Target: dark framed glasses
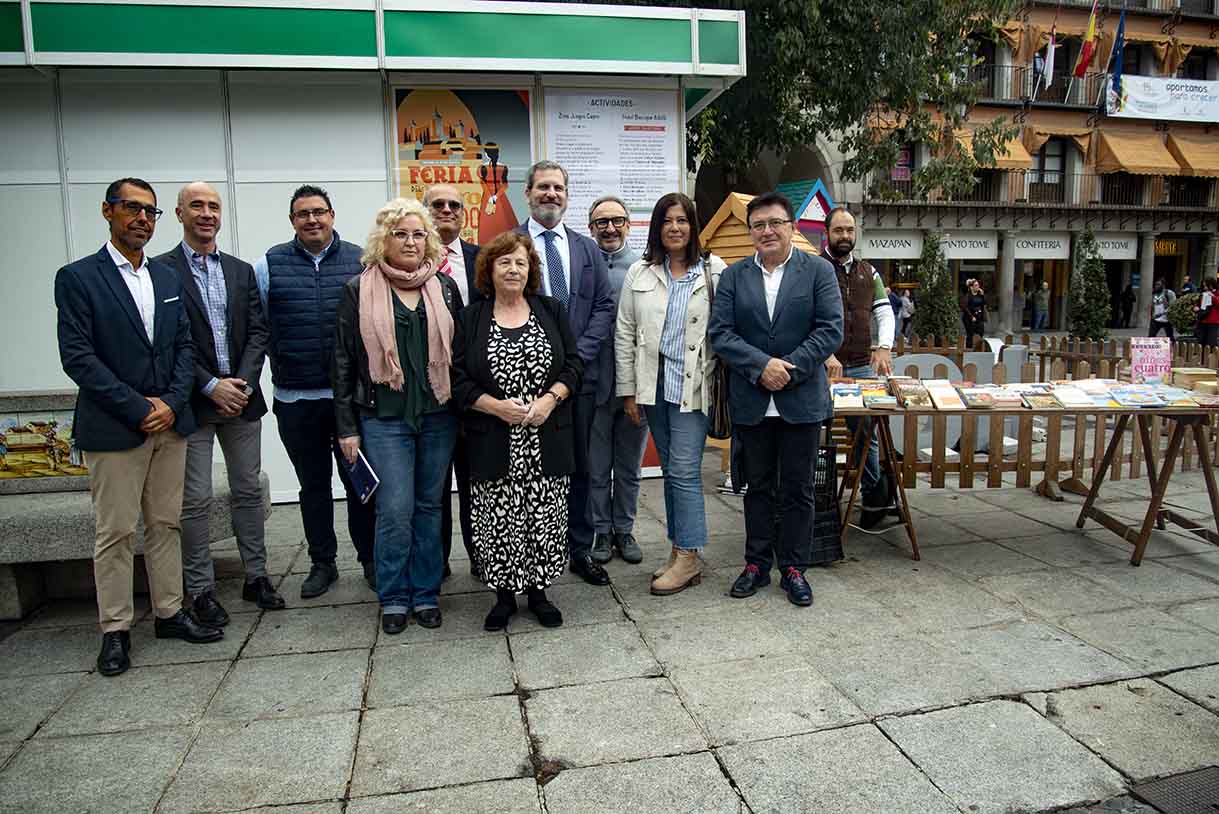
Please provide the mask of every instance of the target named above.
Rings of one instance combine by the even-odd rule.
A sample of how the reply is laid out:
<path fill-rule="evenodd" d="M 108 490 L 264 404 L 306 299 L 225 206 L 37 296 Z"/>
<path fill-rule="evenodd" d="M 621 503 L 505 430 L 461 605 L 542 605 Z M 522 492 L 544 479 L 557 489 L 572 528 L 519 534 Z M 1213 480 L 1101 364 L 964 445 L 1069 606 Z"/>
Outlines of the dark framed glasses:
<path fill-rule="evenodd" d="M 127 199 L 119 198 L 107 198 L 106 202 L 115 208 L 120 210 L 133 217 L 137 217 L 142 211 L 150 221 L 155 221 L 165 212 L 153 205 L 143 204 L 139 202 Z"/>
<path fill-rule="evenodd" d="M 594 219 L 590 224 L 597 229 L 604 229 L 612 224 L 616 228 L 622 228 L 628 221 L 627 217 L 618 216 L 613 217 L 607 217 Z"/>

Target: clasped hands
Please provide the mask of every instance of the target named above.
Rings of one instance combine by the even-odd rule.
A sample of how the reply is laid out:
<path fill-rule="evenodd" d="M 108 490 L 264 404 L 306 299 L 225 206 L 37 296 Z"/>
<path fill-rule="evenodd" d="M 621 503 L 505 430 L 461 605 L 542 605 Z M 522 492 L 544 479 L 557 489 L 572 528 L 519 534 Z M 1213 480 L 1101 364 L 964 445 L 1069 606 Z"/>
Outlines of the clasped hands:
<path fill-rule="evenodd" d="M 247 382 L 239 378 L 224 378 L 219 380 L 209 396 L 217 406 L 218 411 L 222 416 L 231 417 L 239 415 L 249 403 L 249 397 L 246 393 Z"/>
<path fill-rule="evenodd" d="M 550 416 L 558 402 L 554 396 L 547 392 L 527 404 L 522 399 L 515 397 L 498 401 L 495 412 L 500 419 L 511 425 L 517 425 L 538 427 L 542 425 Z"/>
<path fill-rule="evenodd" d="M 796 365 L 783 359 L 771 358 L 764 368 L 759 378 L 760 383 L 768 390 L 774 392 L 782 390 L 791 380 L 791 371 L 796 369 Z"/>

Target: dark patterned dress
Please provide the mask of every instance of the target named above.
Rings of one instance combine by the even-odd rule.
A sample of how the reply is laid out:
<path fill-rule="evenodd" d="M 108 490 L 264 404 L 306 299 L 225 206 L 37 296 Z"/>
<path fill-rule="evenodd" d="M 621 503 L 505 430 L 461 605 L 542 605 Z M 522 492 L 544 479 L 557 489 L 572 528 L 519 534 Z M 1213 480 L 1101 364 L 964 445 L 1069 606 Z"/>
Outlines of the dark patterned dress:
<path fill-rule="evenodd" d="M 563 574 L 567 558 L 568 498 L 569 480 L 567 476 L 543 476 L 541 448 L 537 428 L 517 425 L 510 428 L 508 477 L 496 480 L 474 480 L 471 484 L 474 547 L 488 587 L 522 592 L 530 588 L 545 588 Z M 488 345 L 488 358 L 492 375 L 506 398 L 518 398 L 527 403 L 543 394 L 553 352 L 545 332 L 531 313 L 527 322 L 519 328 L 504 328 L 492 319 Z"/>

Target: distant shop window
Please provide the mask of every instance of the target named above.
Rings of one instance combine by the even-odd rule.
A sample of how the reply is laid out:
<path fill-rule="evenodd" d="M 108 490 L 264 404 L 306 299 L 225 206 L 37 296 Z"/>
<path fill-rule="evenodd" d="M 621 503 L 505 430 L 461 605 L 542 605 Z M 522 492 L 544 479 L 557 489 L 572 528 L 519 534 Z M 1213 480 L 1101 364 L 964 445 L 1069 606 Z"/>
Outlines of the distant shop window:
<path fill-rule="evenodd" d="M 1207 80 L 1207 51 L 1195 49 L 1182 62 L 1177 71 L 1176 77 L 1191 80 Z"/>
<path fill-rule="evenodd" d="M 1122 73 L 1130 75 L 1142 75 L 1142 60 L 1144 49 L 1140 44 L 1127 42 L 1122 53 Z"/>
<path fill-rule="evenodd" d="M 1029 201 L 1035 203 L 1062 203 L 1064 199 L 1064 176 L 1066 141 L 1061 138 L 1049 138 L 1032 157 L 1033 162 L 1029 175 Z"/>
<path fill-rule="evenodd" d="M 1180 176 L 1182 177 L 1166 177 L 1166 205 L 1184 207 L 1208 207 L 1210 203 L 1210 196 L 1212 179 L 1199 177 Z"/>

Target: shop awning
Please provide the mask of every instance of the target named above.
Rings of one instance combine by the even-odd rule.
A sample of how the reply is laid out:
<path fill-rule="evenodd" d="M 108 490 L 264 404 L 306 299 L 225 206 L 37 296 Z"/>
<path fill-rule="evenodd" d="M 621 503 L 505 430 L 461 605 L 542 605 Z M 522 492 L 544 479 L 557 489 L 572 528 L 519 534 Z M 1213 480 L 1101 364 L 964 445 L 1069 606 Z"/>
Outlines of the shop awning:
<path fill-rule="evenodd" d="M 1101 130 L 1099 134 L 1099 142 L 1096 169 L 1099 173 L 1123 172 L 1145 175 L 1179 175 L 1182 169 L 1157 134 L 1114 133 Z"/>
<path fill-rule="evenodd" d="M 1167 149 L 1180 165 L 1180 174 L 1205 177 L 1219 177 L 1219 139 L 1214 136 L 1201 136 L 1177 133 L 1170 133 L 1166 145 Z"/>
<path fill-rule="evenodd" d="M 1038 125 L 1026 128 L 1025 132 L 1024 143 L 1030 153 L 1035 153 L 1052 137 L 1062 137 L 1072 139 L 1083 155 L 1087 156 L 1091 145 L 1093 130 L 1086 128 L 1078 128 L 1047 126 Z"/>
<path fill-rule="evenodd" d="M 1032 159 L 1022 142 L 1017 138 L 1013 138 L 1004 145 L 996 154 L 995 168 L 1006 170 L 1026 170 L 1032 167 Z M 969 130 L 960 130 L 955 133 L 959 144 L 967 153 L 972 153 L 973 131 Z"/>

